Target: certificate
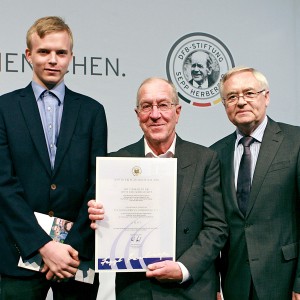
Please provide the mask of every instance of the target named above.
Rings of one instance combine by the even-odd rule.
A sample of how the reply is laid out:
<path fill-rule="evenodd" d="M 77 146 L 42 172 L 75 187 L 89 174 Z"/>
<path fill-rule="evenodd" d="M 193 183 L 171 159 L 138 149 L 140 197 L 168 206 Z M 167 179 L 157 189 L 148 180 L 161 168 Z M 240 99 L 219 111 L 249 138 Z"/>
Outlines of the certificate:
<path fill-rule="evenodd" d="M 104 220 L 98 221 L 96 235 L 95 271 L 116 271 L 121 272 L 146 271 L 148 264 L 165 260 L 175 260 L 176 212 L 177 158 L 141 158 L 97 157 L 96 168 L 96 201 L 103 203 L 105 214 Z"/>

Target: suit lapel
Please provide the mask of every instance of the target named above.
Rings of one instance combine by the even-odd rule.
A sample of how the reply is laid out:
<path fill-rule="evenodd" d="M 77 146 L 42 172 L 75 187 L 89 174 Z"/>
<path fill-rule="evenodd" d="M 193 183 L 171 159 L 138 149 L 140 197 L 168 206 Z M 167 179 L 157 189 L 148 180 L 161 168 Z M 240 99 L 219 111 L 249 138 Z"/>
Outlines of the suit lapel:
<path fill-rule="evenodd" d="M 55 163 L 53 173 L 54 174 L 56 173 L 60 165 L 67 150 L 71 140 L 73 136 L 80 108 L 80 101 L 78 101 L 78 96 L 74 97 L 69 89 L 66 88 L 66 92 L 64 101 L 64 105 L 61 123 L 60 131 L 57 144 L 57 150 L 55 159 Z"/>
<path fill-rule="evenodd" d="M 43 128 L 38 108 L 37 104 L 31 85 L 28 85 L 20 94 L 20 99 L 19 104 L 29 131 L 33 142 L 40 158 L 45 167 L 49 174 L 51 174 L 51 168 L 49 156 Z"/>
<path fill-rule="evenodd" d="M 144 141 L 144 137 L 143 137 L 136 143 L 135 144 L 133 148 L 132 148 L 130 152 L 132 157 L 145 157 L 145 152 Z"/>
<path fill-rule="evenodd" d="M 233 198 L 230 202 L 234 207 L 234 209 L 239 211 L 242 215 L 238 206 L 235 187 L 234 176 L 235 172 L 234 171 L 234 156 L 236 137 L 236 133 L 234 132 L 235 133 L 231 134 L 226 142 L 226 146 L 225 147 L 219 155 L 220 155 L 220 159 L 222 163 L 221 169 L 222 175 L 222 180 L 223 192 L 225 186 L 225 193 L 230 195 L 229 199 Z"/>
<path fill-rule="evenodd" d="M 183 140 L 177 136 L 175 151 L 175 158 L 178 158 L 177 163 L 177 220 L 178 220 L 184 208 L 190 192 L 192 183 L 193 173 L 195 172 L 195 168 L 193 168 L 193 157 L 186 155 L 185 144 Z"/>
<path fill-rule="evenodd" d="M 249 204 L 247 212 L 247 216 L 250 213 L 256 200 L 258 194 L 260 190 L 262 184 L 272 162 L 283 140 L 283 136 L 279 127 L 278 124 L 269 118 L 267 126 L 265 130 L 255 170 L 253 177 Z"/>

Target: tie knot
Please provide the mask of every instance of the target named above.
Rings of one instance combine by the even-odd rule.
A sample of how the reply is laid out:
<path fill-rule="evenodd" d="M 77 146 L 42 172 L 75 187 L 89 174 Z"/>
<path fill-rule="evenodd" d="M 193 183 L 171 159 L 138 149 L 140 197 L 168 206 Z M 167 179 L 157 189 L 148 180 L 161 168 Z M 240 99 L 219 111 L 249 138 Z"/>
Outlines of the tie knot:
<path fill-rule="evenodd" d="M 245 136 L 238 142 L 241 144 L 245 147 L 249 147 L 255 140 L 256 139 L 250 136 Z"/>

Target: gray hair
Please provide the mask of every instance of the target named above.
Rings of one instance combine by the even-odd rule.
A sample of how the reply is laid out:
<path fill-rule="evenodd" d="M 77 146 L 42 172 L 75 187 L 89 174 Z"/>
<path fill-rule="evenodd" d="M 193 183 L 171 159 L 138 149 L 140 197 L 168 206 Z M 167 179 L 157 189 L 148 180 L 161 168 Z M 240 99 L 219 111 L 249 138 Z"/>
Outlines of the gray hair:
<path fill-rule="evenodd" d="M 166 83 L 171 87 L 172 91 L 172 100 L 175 105 L 178 105 L 179 103 L 179 99 L 177 91 L 175 85 L 170 81 L 163 78 L 155 77 L 152 77 L 145 79 L 141 84 L 138 89 L 136 99 L 136 104 L 137 108 L 139 106 L 140 96 L 140 91 L 143 86 L 144 85 L 151 82 L 158 80 L 160 80 Z"/>
<path fill-rule="evenodd" d="M 259 71 L 253 68 L 244 66 L 239 66 L 231 69 L 226 73 L 224 75 L 221 79 L 220 82 L 220 87 L 219 85 L 220 93 L 221 97 L 223 98 L 224 87 L 224 83 L 232 76 L 237 73 L 247 72 L 251 72 L 260 84 L 262 89 L 269 89 L 269 85 L 267 80 L 265 76 Z"/>

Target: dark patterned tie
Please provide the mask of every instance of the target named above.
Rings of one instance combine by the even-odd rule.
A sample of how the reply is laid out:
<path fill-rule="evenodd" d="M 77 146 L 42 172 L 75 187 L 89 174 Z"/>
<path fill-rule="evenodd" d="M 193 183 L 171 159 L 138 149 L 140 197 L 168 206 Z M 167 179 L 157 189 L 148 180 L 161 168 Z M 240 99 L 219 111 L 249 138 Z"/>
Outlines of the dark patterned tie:
<path fill-rule="evenodd" d="M 244 216 L 246 214 L 248 203 L 251 187 L 251 157 L 250 146 L 255 140 L 254 138 L 249 136 L 245 136 L 238 142 L 241 143 L 244 147 L 244 152 L 241 159 L 238 176 L 237 183 L 237 197 L 238 205 L 240 209 Z"/>

